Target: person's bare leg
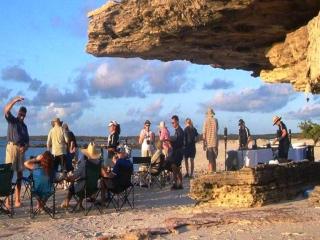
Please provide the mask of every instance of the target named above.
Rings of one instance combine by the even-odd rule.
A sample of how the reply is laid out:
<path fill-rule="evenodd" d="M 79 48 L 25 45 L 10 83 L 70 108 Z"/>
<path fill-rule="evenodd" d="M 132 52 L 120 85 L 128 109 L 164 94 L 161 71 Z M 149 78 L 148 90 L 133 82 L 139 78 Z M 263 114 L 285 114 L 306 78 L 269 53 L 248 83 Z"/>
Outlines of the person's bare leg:
<path fill-rule="evenodd" d="M 61 205 L 62 208 L 68 208 L 69 206 L 69 204 L 73 194 L 69 191 L 71 190 L 69 190 L 67 196 L 64 200 L 62 204 Z"/>
<path fill-rule="evenodd" d="M 213 167 L 211 162 L 209 162 L 208 167 L 208 173 L 212 173 Z"/>
<path fill-rule="evenodd" d="M 182 187 L 182 173 L 181 168 L 177 167 L 177 185 L 178 187 Z"/>
<path fill-rule="evenodd" d="M 190 177 L 193 177 L 194 171 L 194 158 L 190 158 L 190 163 L 191 167 L 190 172 Z"/>
<path fill-rule="evenodd" d="M 15 207 L 20 207 L 21 205 L 21 201 L 20 197 L 21 193 L 21 183 L 22 179 L 21 181 L 23 175 L 22 171 L 18 172 L 17 173 L 17 179 L 20 179 L 17 182 L 15 194 Z"/>
<path fill-rule="evenodd" d="M 214 161 L 212 163 L 212 172 L 216 172 L 216 159 L 214 159 Z"/>
<path fill-rule="evenodd" d="M 186 156 L 184 160 L 185 160 L 186 177 L 189 176 L 189 168 L 188 159 Z"/>
<path fill-rule="evenodd" d="M 171 165 L 171 166 L 173 174 L 173 179 L 174 185 L 177 185 L 177 176 L 178 178 L 177 173 L 177 166 L 174 164 Z"/>

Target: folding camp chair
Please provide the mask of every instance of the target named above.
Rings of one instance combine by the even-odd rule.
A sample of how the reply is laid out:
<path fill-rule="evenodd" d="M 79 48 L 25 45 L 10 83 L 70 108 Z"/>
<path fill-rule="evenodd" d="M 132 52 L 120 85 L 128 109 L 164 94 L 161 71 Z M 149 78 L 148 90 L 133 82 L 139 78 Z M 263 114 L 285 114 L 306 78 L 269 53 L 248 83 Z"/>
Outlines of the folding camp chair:
<path fill-rule="evenodd" d="M 111 195 L 106 205 L 107 209 L 111 203 L 112 204 L 116 211 L 120 211 L 126 203 L 130 206 L 131 209 L 135 208 L 134 207 L 134 186 L 131 181 L 132 177 L 133 169 L 127 170 L 129 169 L 120 168 L 121 176 L 121 178 L 116 180 L 115 183 L 116 187 L 109 189 L 111 188 L 108 189 Z M 132 195 L 132 201 L 130 201 L 130 195 Z"/>
<path fill-rule="evenodd" d="M 92 208 L 95 207 L 99 210 L 100 214 L 102 211 L 100 207 L 96 202 L 98 196 L 100 192 L 100 188 L 98 188 L 98 181 L 100 178 L 101 166 L 101 162 L 100 160 L 98 164 L 96 164 L 87 159 L 86 164 L 86 177 L 78 180 L 76 181 L 85 181 L 84 188 L 80 191 L 75 193 L 73 197 L 76 201 L 77 202 L 72 211 L 75 212 L 78 207 L 83 200 L 85 200 L 85 208 L 84 210 L 86 216 Z M 90 197 L 93 200 L 90 206 L 86 206 L 88 205 L 86 199 Z"/>
<path fill-rule="evenodd" d="M 45 210 L 43 211 L 48 214 L 51 218 L 54 218 L 56 209 L 55 202 L 55 188 L 54 184 L 53 179 L 49 179 L 51 178 L 45 174 L 43 169 L 40 167 L 32 170 L 31 177 L 30 175 L 31 181 L 31 189 L 30 194 L 31 192 L 30 203 L 30 217 L 33 218 L 40 213 L 41 213 L 41 210 Z M 34 209 L 34 198 L 39 201 L 42 207 L 40 210 L 40 208 Z M 52 199 L 52 203 L 49 207 L 49 202 L 50 197 Z"/>
<path fill-rule="evenodd" d="M 30 198 L 31 196 L 31 190 L 32 180 L 31 176 L 32 176 L 30 172 L 30 175 L 27 177 L 22 177 L 21 180 L 22 186 L 24 186 L 24 191 L 22 195 L 23 200 L 25 198 Z"/>
<path fill-rule="evenodd" d="M 167 177 L 167 175 L 164 168 L 164 163 L 165 157 L 162 153 L 159 157 L 159 160 L 150 164 L 150 166 L 148 170 L 150 175 L 150 185 L 157 185 L 160 189 L 165 186 Z"/>
<path fill-rule="evenodd" d="M 151 183 L 151 177 L 149 171 L 150 166 L 151 162 L 151 157 L 134 157 L 132 158 L 133 162 L 133 165 L 139 165 L 137 166 L 143 165 L 147 168 L 144 170 L 142 170 L 134 171 L 133 178 L 133 184 L 137 186 L 139 185 L 140 187 L 145 186 L 146 186 L 150 187 Z"/>
<path fill-rule="evenodd" d="M 13 205 L 13 197 L 15 184 L 12 183 L 13 172 L 12 168 L 12 164 L 8 164 L 0 164 L 0 213 L 2 213 L 6 214 L 11 217 L 13 216 L 13 210 L 14 212 Z M 5 202 L 6 204 L 7 199 L 11 200 L 10 201 L 10 209 L 6 207 Z"/>

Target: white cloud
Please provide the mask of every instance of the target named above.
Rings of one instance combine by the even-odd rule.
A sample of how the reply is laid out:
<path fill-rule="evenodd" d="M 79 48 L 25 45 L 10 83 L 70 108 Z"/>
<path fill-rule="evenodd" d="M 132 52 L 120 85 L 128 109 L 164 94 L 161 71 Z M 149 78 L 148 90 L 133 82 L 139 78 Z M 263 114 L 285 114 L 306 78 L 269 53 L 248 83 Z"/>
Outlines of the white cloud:
<path fill-rule="evenodd" d="M 80 69 L 80 73 L 76 80 L 79 86 L 86 86 L 90 95 L 97 95 L 103 98 L 130 97 L 139 97 L 144 98 L 147 94 L 160 93 L 164 94 L 181 92 L 189 90 L 191 81 L 187 76 L 187 71 L 190 63 L 179 61 L 169 62 L 151 61 L 147 61 L 139 59 L 127 59 L 113 58 L 103 62 L 101 61 L 95 64 L 95 68 L 86 66 L 82 69 Z"/>
<path fill-rule="evenodd" d="M 308 104 L 305 106 L 296 111 L 291 111 L 286 114 L 286 117 L 289 119 L 303 120 L 307 120 L 320 119 L 320 103 L 311 103 L 313 104 Z"/>
<path fill-rule="evenodd" d="M 205 104 L 206 106 L 211 105 L 217 110 L 235 112 L 272 112 L 280 109 L 287 105 L 291 100 L 295 98 L 295 95 L 291 85 L 285 84 L 266 84 L 256 89 L 252 89 L 250 88 L 242 90 L 238 92 L 234 91 L 230 92 L 221 92 L 217 93 L 209 103 Z"/>

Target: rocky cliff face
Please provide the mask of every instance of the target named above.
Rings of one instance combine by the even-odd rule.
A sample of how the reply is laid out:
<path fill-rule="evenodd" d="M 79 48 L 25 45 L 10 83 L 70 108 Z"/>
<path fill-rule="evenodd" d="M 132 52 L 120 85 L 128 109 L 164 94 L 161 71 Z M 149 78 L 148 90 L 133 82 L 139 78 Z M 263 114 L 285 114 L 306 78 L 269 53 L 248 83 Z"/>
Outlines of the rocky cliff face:
<path fill-rule="evenodd" d="M 207 64 L 226 69 L 242 69 L 252 71 L 255 76 L 259 75 L 268 82 L 291 82 L 296 89 L 302 91 L 308 88 L 314 92 L 320 92 L 320 15 L 318 15 L 320 8 L 320 0 L 217 0 L 213 1 L 203 0 L 126 0 L 119 3 L 115 2 L 110 2 L 89 14 L 89 22 L 87 52 L 99 57 L 107 56 L 122 57 L 140 57 L 144 59 L 159 59 L 164 61 L 177 60 L 187 60 L 194 63 Z"/>

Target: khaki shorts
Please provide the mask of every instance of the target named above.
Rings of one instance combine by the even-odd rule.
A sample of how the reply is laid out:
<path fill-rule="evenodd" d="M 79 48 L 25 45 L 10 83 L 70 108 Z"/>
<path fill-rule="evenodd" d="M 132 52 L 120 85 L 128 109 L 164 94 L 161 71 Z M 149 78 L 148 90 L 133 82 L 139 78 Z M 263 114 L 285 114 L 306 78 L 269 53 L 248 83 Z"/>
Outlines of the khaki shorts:
<path fill-rule="evenodd" d="M 14 143 L 9 142 L 7 145 L 6 150 L 6 156 L 5 163 L 12 163 L 12 168 L 14 171 L 21 172 L 24 170 L 24 164 L 25 154 L 20 152 L 19 148 L 21 148 L 17 145 L 12 144 Z"/>
<path fill-rule="evenodd" d="M 152 155 L 152 151 L 148 150 L 144 150 L 141 152 L 141 156 L 144 157 L 152 157 L 153 153 Z"/>

